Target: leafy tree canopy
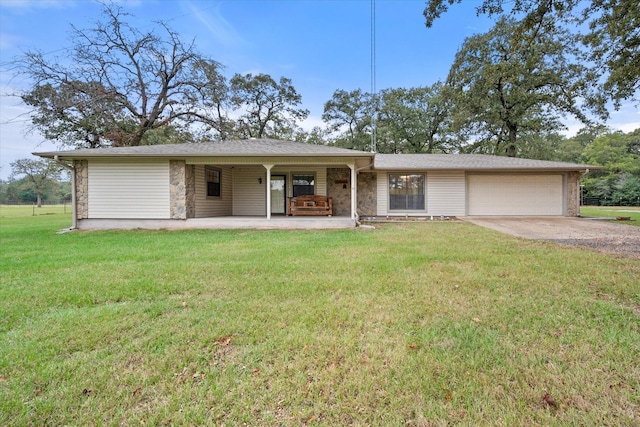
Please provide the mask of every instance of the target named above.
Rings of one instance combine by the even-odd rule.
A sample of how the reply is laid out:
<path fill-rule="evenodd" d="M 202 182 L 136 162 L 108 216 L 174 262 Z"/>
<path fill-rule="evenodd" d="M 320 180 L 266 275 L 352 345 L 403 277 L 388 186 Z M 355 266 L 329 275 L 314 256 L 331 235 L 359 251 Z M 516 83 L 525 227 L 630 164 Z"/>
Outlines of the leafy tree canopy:
<path fill-rule="evenodd" d="M 341 89 L 335 91 L 331 99 L 325 103 L 322 118 L 324 122 L 328 124 L 329 132 L 334 135 L 332 143 L 337 146 L 366 151 L 373 150 L 371 134 L 372 130 L 373 118 L 375 111 L 374 101 L 372 95 L 357 89 L 349 92 Z"/>
<path fill-rule="evenodd" d="M 288 138 L 292 139 L 297 127 L 296 123 L 307 118 L 309 111 L 305 109 L 298 107 L 301 103 L 301 96 L 295 89 L 290 79 L 283 77 L 277 82 L 270 76 L 266 74 L 254 75 L 250 73 L 245 75 L 236 74 L 230 81 L 231 93 L 231 103 L 241 113 L 236 125 L 236 132 L 240 138 Z"/>
<path fill-rule="evenodd" d="M 561 28 L 572 31 L 573 38 L 567 41 L 575 48 L 584 47 L 575 57 L 576 63 L 590 64 L 589 75 L 584 77 L 593 85 L 598 85 L 603 94 L 614 102 L 615 107 L 619 108 L 623 100 L 639 101 L 638 96 L 640 89 L 640 8 L 637 0 L 484 0 L 477 7 L 477 13 L 492 16 L 507 14 L 519 19 L 519 25 L 523 32 L 532 31 L 536 33 L 553 32 Z M 451 5 L 462 2 L 462 0 L 428 0 L 423 13 L 427 27 L 431 27 L 438 18 L 448 10 Z"/>
<path fill-rule="evenodd" d="M 35 200 L 39 208 L 42 204 L 42 197 L 45 192 L 53 186 L 57 185 L 56 180 L 60 178 L 62 170 L 61 166 L 55 162 L 50 160 L 37 160 L 25 158 L 16 160 L 10 164 L 12 169 L 12 179 L 17 178 L 23 178 L 30 184 L 28 189 L 35 193 Z"/>
<path fill-rule="evenodd" d="M 451 130 L 448 99 L 444 92 L 445 87 L 440 81 L 430 87 L 383 89 L 378 96 L 374 96 L 359 89 L 351 91 L 339 90 L 335 91 L 331 100 L 325 103 L 323 118 L 328 127 L 327 132 L 334 145 L 366 151 L 374 150 L 380 153 L 419 153 L 450 152 L 456 149 L 456 134 Z M 376 147 L 372 147 L 374 119 L 376 130 Z"/>
<path fill-rule="evenodd" d="M 442 82 L 438 82 L 429 87 L 386 89 L 381 92 L 379 111 L 379 147 L 386 148 L 385 152 L 427 153 L 440 152 L 446 152 L 451 149 L 448 135 L 450 122 L 449 108 L 451 108 L 448 98 L 443 94 L 444 88 Z"/>
<path fill-rule="evenodd" d="M 583 153 L 584 161 L 590 164 L 597 165 L 605 167 L 605 172 L 614 174 L 629 173 L 640 176 L 640 152 L 636 149 L 640 144 L 640 128 L 632 133 L 626 134 L 619 132 L 610 133 L 597 138 L 586 147 Z"/>
<path fill-rule="evenodd" d="M 33 88 L 21 96 L 24 102 L 33 108 L 33 126 L 46 137 L 71 147 L 132 146 L 143 144 L 144 138 L 148 132 L 168 126 L 178 129 L 186 129 L 195 123 L 203 123 L 215 129 L 222 127 L 222 121 L 216 109 L 208 108 L 218 100 L 214 95 L 220 83 L 219 74 L 220 64 L 197 53 L 194 42 L 184 43 L 176 32 L 163 23 L 158 24 L 159 30 L 143 31 L 126 23 L 127 14 L 116 4 L 103 5 L 104 22 L 98 22 L 92 30 L 73 28 L 73 45 L 65 57 L 52 57 L 39 51 L 30 51 L 17 61 L 18 70 L 33 81 Z"/>
<path fill-rule="evenodd" d="M 567 48 L 564 42 L 568 36 L 565 31 L 557 29 L 545 32 L 537 32 L 531 29 L 524 31 L 514 19 L 502 17 L 489 32 L 467 38 L 457 54 L 448 75 L 447 84 L 451 90 L 455 126 L 467 130 L 477 148 L 490 143 L 495 154 L 505 153 L 510 156 L 517 155 L 517 136 L 524 132 L 545 133 L 563 128 L 558 118 L 570 114 L 584 122 L 589 123 L 582 100 L 591 98 L 590 111 L 601 116 L 605 115 L 603 103 L 591 95 L 583 77 L 585 72 L 584 68 L 568 61 L 572 51 Z"/>

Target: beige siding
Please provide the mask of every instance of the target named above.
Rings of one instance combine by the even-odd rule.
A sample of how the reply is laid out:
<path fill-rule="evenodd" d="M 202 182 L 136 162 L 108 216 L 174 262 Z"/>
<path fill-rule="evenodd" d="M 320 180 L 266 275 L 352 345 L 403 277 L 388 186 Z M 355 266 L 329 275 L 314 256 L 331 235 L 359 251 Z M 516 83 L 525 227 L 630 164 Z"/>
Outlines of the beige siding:
<path fill-rule="evenodd" d="M 377 196 L 378 194 L 377 203 L 377 211 L 379 216 L 384 216 L 388 215 L 388 208 L 389 204 L 388 197 L 388 176 L 386 172 L 379 172 L 377 179 Z"/>
<path fill-rule="evenodd" d="M 207 217 L 232 216 L 232 169 L 227 166 L 220 167 L 214 166 L 221 170 L 221 197 L 207 197 L 206 192 L 205 169 L 205 165 L 195 165 L 195 204 L 196 208 L 195 217 L 200 218 Z"/>
<path fill-rule="evenodd" d="M 407 211 L 407 215 L 421 216 L 430 215 L 461 216 L 465 215 L 466 207 L 466 181 L 464 172 L 432 172 L 416 171 L 411 173 L 423 174 L 426 178 L 426 211 Z M 377 180 L 377 215 L 381 216 L 392 215 L 405 215 L 405 213 L 395 212 L 390 213 L 388 209 L 389 204 L 388 187 L 388 172 L 379 172 Z"/>
<path fill-rule="evenodd" d="M 169 161 L 136 163 L 126 162 L 111 163 L 90 160 L 88 164 L 88 218 L 108 218 L 119 219 L 128 218 L 151 219 L 170 219 Z"/>
<path fill-rule="evenodd" d="M 316 178 L 315 185 L 315 191 L 316 195 L 320 195 L 327 196 L 327 172 L 326 168 L 316 168 L 314 170 Z"/>
<path fill-rule="evenodd" d="M 564 205 L 563 176 L 559 174 L 552 175 L 514 174 L 491 174 L 481 175 L 468 175 L 468 215 L 563 215 Z"/>
<path fill-rule="evenodd" d="M 454 172 L 429 172 L 426 174 L 427 182 L 426 190 L 427 196 L 427 215 L 464 216 L 466 213 L 466 181 L 464 172 L 452 171 Z"/>
<path fill-rule="evenodd" d="M 234 168 L 232 174 L 233 191 L 232 214 L 235 216 L 266 216 L 266 169 L 261 166 L 245 166 Z M 259 184 L 259 178 L 263 180 Z"/>

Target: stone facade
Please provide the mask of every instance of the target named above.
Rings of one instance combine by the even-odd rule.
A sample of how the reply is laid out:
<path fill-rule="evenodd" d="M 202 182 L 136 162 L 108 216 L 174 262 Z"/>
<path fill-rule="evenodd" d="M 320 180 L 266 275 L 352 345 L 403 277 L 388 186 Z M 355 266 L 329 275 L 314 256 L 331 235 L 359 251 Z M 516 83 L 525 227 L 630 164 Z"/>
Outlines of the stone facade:
<path fill-rule="evenodd" d="M 579 185 L 580 177 L 581 176 L 580 172 L 568 172 L 566 178 L 567 183 L 566 184 L 567 191 L 566 198 L 567 196 L 566 203 L 567 209 L 566 216 L 573 217 L 579 216 L 580 211 L 579 200 L 579 193 L 580 189 Z"/>
<path fill-rule="evenodd" d="M 77 160 L 74 162 L 75 176 L 76 206 L 76 219 L 84 219 L 88 218 L 88 160 Z"/>
<path fill-rule="evenodd" d="M 357 211 L 359 216 L 377 216 L 377 173 L 361 173 L 358 175 L 357 202 Z"/>
<path fill-rule="evenodd" d="M 195 165 L 185 165 L 185 171 L 186 207 L 186 214 L 187 218 L 195 218 L 196 210 L 196 180 Z"/>
<path fill-rule="evenodd" d="M 171 219 L 187 219 L 187 199 L 186 170 L 185 172 L 186 166 L 185 161 L 179 160 L 170 160 L 170 215 Z"/>
<path fill-rule="evenodd" d="M 327 168 L 327 195 L 333 198 L 333 216 L 351 216 L 351 183 L 350 176 L 352 171 L 348 168 Z"/>

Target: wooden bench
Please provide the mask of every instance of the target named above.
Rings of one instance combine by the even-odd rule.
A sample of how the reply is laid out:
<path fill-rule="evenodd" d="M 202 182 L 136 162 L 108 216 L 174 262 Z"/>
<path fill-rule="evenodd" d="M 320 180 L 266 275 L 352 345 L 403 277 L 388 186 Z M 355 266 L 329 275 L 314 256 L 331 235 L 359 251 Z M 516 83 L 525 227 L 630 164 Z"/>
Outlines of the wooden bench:
<path fill-rule="evenodd" d="M 332 216 L 332 198 L 330 197 L 319 195 L 304 195 L 302 196 L 293 197 L 287 199 L 287 215 L 323 215 Z"/>

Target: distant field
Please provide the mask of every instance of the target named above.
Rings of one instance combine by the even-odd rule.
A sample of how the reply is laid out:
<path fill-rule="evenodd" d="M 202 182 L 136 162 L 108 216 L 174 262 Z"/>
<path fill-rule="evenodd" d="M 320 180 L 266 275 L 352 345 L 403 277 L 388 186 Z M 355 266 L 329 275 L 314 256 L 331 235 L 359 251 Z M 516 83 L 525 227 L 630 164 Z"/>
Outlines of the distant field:
<path fill-rule="evenodd" d="M 640 207 L 623 207 L 601 206 L 582 206 L 580 210 L 582 216 L 595 217 L 607 217 L 611 218 L 624 217 L 630 217 L 630 221 L 619 221 L 622 223 L 632 225 L 640 226 Z"/>
<path fill-rule="evenodd" d="M 67 204 L 68 205 L 44 205 L 38 208 L 38 207 L 31 205 L 0 205 L 0 218 L 9 218 L 48 215 L 61 215 L 68 214 L 71 219 L 71 205 Z"/>
<path fill-rule="evenodd" d="M 458 221 L 382 225 L 373 230 L 283 231 L 224 230 L 55 232 L 69 226 L 70 214 L 35 215 L 3 206 L 0 210 L 0 425 L 20 426 L 65 425 L 214 425 L 297 426 L 374 425 L 407 426 L 480 425 L 599 425 L 638 426 L 640 411 L 640 261 L 546 242 L 528 241 Z"/>

